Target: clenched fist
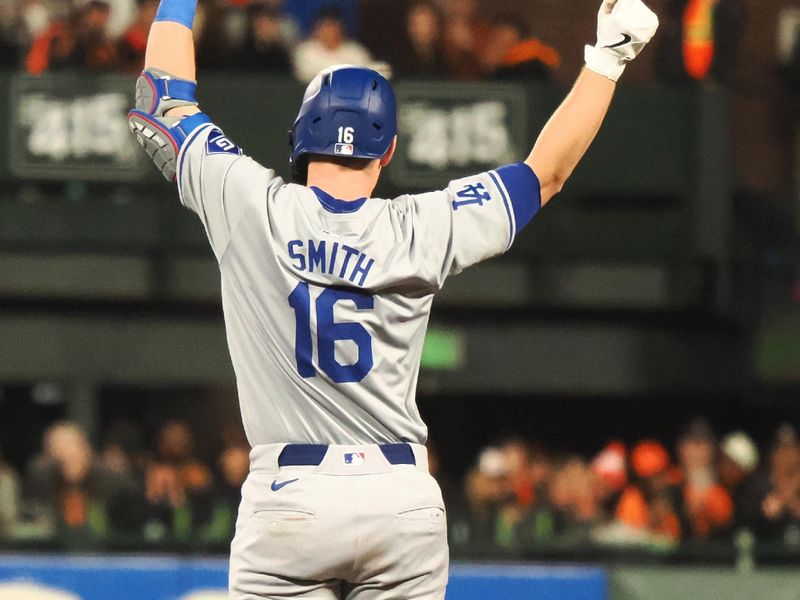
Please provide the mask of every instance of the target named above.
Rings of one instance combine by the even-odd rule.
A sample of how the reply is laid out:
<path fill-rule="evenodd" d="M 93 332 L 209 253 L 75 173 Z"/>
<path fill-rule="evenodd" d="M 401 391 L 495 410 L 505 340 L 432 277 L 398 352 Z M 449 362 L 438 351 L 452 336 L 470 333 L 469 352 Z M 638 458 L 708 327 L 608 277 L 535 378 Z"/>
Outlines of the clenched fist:
<path fill-rule="evenodd" d="M 657 16 L 640 0 L 603 0 L 598 16 L 597 42 L 595 46 L 586 46 L 585 61 L 588 68 L 615 81 L 619 79 L 627 63 L 635 58 L 654 35 L 659 25 Z"/>

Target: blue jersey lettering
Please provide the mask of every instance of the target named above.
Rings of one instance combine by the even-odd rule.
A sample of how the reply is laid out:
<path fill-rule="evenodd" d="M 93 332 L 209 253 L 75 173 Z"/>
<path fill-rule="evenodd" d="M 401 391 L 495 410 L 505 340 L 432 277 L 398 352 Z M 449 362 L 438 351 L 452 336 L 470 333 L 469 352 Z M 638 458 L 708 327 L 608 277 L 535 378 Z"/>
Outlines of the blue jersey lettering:
<path fill-rule="evenodd" d="M 481 206 L 492 199 L 490 194 L 486 190 L 485 186 L 481 183 L 467 185 L 464 189 L 457 192 L 457 197 L 463 199 L 452 201 L 453 209 L 456 210 L 464 206 L 477 204 L 477 205 Z"/>

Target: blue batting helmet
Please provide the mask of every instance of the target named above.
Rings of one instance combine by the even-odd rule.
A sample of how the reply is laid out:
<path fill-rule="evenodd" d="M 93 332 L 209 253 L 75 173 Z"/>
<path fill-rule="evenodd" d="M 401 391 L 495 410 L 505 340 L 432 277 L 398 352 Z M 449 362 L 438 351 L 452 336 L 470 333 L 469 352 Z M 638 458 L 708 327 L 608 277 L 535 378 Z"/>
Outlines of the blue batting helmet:
<path fill-rule="evenodd" d="M 290 132 L 291 155 L 290 160 L 295 181 L 305 184 L 307 176 L 308 155 L 314 154 L 349 158 L 380 159 L 387 153 L 397 132 L 396 99 L 391 85 L 387 79 L 374 70 L 349 65 L 323 70 L 308 86 L 297 118 Z"/>

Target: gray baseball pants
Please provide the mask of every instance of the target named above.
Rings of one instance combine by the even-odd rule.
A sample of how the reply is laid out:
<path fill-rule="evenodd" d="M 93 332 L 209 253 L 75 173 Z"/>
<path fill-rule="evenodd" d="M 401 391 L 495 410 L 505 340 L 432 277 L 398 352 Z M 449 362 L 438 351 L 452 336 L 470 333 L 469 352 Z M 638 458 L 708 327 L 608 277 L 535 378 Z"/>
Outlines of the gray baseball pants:
<path fill-rule="evenodd" d="M 445 513 L 440 487 L 428 472 L 427 453 L 423 446 L 411 444 L 416 464 L 391 465 L 377 445 L 355 446 L 330 446 L 318 466 L 278 466 L 278 459 L 285 444 L 256 446 L 251 453 L 251 470 L 242 490 L 242 499 L 231 549 L 229 589 L 231 598 L 238 600 L 258 600 L 292 598 L 316 600 L 440 600 L 444 598 L 448 574 L 448 554 Z"/>

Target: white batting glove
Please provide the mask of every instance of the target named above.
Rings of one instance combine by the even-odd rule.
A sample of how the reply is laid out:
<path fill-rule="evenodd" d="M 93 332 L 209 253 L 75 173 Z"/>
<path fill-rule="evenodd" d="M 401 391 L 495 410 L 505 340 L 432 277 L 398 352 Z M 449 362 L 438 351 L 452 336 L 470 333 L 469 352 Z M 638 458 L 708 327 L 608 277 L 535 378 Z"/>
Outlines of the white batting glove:
<path fill-rule="evenodd" d="M 604 0 L 598 15 L 597 45 L 585 47 L 585 63 L 588 68 L 614 81 L 618 80 L 629 61 L 633 60 L 653 37 L 659 25 L 657 16 L 640 0 Z"/>

